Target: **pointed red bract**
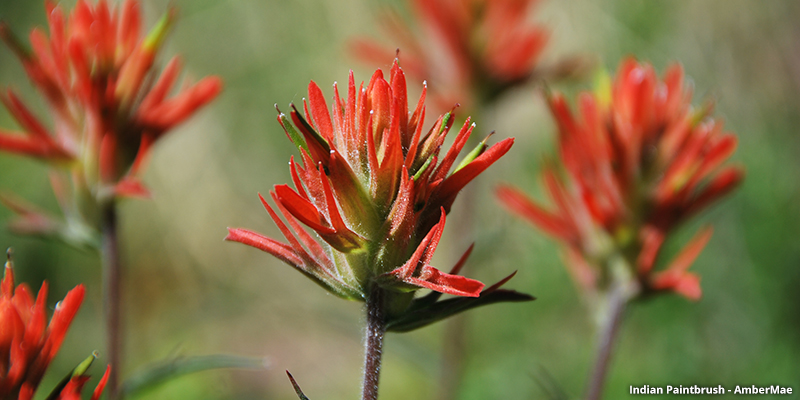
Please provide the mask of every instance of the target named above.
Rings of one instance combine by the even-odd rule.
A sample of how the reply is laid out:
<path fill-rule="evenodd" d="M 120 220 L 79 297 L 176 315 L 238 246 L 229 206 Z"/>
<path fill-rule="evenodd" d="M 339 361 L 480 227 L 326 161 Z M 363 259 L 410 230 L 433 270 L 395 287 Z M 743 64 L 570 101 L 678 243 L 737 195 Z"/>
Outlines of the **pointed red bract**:
<path fill-rule="evenodd" d="M 644 291 L 674 291 L 696 301 L 701 295 L 698 276 L 687 271 L 710 237 L 711 230 L 705 231 L 688 245 L 665 270 L 653 272 L 664 241 L 678 225 L 736 187 L 744 177 L 741 168 L 723 165 L 736 149 L 737 138 L 723 131 L 721 122 L 710 117 L 710 106 L 700 110 L 691 109 L 691 91 L 684 86 L 683 69 L 677 64 L 669 68 L 660 81 L 652 66 L 628 58 L 621 64 L 609 92 L 581 93 L 578 113 L 573 114 L 564 98 L 556 93 L 549 98 L 550 107 L 559 127 L 559 153 L 566 172 L 565 180 L 546 169 L 545 182 L 555 207 L 547 208 L 534 203 L 514 188 L 502 187 L 496 193 L 504 205 L 568 246 L 568 263 L 580 286 L 590 290 L 597 290 L 598 277 L 610 254 L 626 254 L 632 271 Z M 632 248 L 639 253 L 630 254 Z"/>

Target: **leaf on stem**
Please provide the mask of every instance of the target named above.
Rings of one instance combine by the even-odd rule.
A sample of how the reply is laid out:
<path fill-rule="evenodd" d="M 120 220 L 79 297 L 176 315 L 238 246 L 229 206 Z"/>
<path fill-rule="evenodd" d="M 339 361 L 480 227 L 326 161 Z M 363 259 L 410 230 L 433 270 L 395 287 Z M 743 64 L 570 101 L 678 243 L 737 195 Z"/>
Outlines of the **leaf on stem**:
<path fill-rule="evenodd" d="M 402 314 L 391 318 L 387 323 L 387 331 L 398 332 L 406 332 L 421 328 L 438 321 L 470 309 L 490 304 L 505 302 L 520 302 L 536 300 L 533 296 L 511 290 L 498 289 L 498 284 L 483 291 L 479 297 L 460 297 L 439 301 L 430 301 L 437 298 L 440 294 L 431 294 L 414 300 L 408 310 Z M 499 283 L 505 283 L 508 278 Z"/>
<path fill-rule="evenodd" d="M 310 399 L 306 396 L 305 396 L 301 389 L 291 374 L 287 369 L 286 371 L 287 375 L 297 395 L 300 400 L 308 400 Z"/>
<path fill-rule="evenodd" d="M 150 390 L 173 379 L 192 373 L 215 369 L 231 368 L 238 369 L 266 369 L 268 365 L 268 359 L 261 357 L 250 357 L 221 354 L 193 356 L 184 356 L 160 361 L 149 365 L 134 374 L 123 383 L 121 389 L 122 397 L 130 397 L 138 395 Z"/>

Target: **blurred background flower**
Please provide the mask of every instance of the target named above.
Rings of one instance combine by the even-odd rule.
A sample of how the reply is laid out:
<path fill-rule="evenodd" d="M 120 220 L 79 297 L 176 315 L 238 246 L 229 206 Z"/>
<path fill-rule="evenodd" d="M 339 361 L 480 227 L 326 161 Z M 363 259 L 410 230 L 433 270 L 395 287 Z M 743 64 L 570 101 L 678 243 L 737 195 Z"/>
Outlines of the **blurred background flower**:
<path fill-rule="evenodd" d="M 48 284 L 44 281 L 36 296 L 26 283 L 16 285 L 10 249 L 5 265 L 0 290 L 0 380 L 0 395 L 4 399 L 30 400 L 38 392 L 50 393 L 47 398 L 60 399 L 80 399 L 81 390 L 90 377 L 84 374 L 95 358 L 94 354 L 67 375 L 60 384 L 52 388 L 39 390 L 39 385 L 50 363 L 57 354 L 62 344 L 72 322 L 80 307 L 85 295 L 85 287 L 80 285 L 69 291 L 64 298 L 56 304 L 55 310 L 48 320 L 47 307 Z M 108 368 L 91 399 L 96 400 L 103 390 L 108 372 Z"/>
<path fill-rule="evenodd" d="M 152 193 L 153 201 L 131 201 L 121 205 L 123 253 L 133 285 L 126 293 L 130 305 L 128 350 L 131 368 L 168 355 L 222 352 L 268 355 L 274 368 L 265 372 L 205 372 L 163 385 L 141 397 L 148 399 L 215 399 L 244 398 L 297 399 L 282 370 L 290 369 L 310 398 L 357 399 L 361 362 L 361 304 L 339 301 L 287 266 L 249 248 L 222 243 L 226 226 L 245 226 L 276 238 L 281 234 L 266 217 L 254 193 L 290 180 L 286 156 L 297 151 L 274 120 L 274 103 L 301 102 L 308 81 L 332 82 L 345 76 L 355 61 L 345 52 L 349 38 L 357 35 L 384 38 L 374 19 L 385 5 L 400 7 L 396 0 L 300 0 L 294 1 L 144 0 L 144 26 L 152 26 L 172 3 L 181 15 L 162 52 L 183 55 L 185 70 L 192 76 L 220 75 L 227 87 L 215 105 L 161 139 L 142 178 Z M 746 166 L 748 177 L 741 189 L 678 231 L 661 251 L 670 260 L 701 225 L 714 225 L 714 236 L 692 267 L 702 278 L 703 298 L 694 305 L 677 296 L 659 296 L 633 312 L 624 330 L 607 387 L 608 398 L 623 397 L 630 384 L 662 385 L 689 382 L 701 384 L 776 383 L 796 385 L 800 363 L 800 227 L 800 136 L 797 129 L 800 117 L 800 5 L 791 1 L 757 2 L 722 0 L 676 3 L 664 0 L 578 0 L 571 2 L 543 1 L 536 5 L 535 23 L 545 24 L 552 33 L 542 60 L 555 60 L 566 54 L 597 53 L 606 69 L 616 70 L 621 59 L 632 54 L 663 72 L 672 61 L 680 61 L 693 81 L 696 105 L 708 98 L 716 100 L 715 113 L 740 140 L 732 161 Z M 498 281 L 508 271 L 519 269 L 513 288 L 537 295 L 537 302 L 474 310 L 468 326 L 466 377 L 458 399 L 542 398 L 547 375 L 576 397 L 581 393 L 591 358 L 593 333 L 573 284 L 550 240 L 509 216 L 488 193 L 479 195 L 478 235 L 467 275 L 484 282 Z M 50 370 L 66 371 L 102 342 L 98 262 L 95 257 L 59 244 L 2 232 L 0 242 L 17 250 L 18 279 L 36 287 L 47 277 L 53 293 L 63 293 L 85 281 L 88 296 Z M 534 198 L 545 198 L 539 179 L 543 159 L 555 155 L 557 130 L 544 101 L 531 92 L 513 92 L 500 101 L 496 117 L 477 120 L 480 132 L 496 130 L 500 137 L 517 137 L 512 152 L 480 177 L 487 182 L 509 181 Z M 388 337 L 381 387 L 382 399 L 431 399 L 437 388 L 442 325 L 434 325 L 411 333 Z M 59 210 L 43 165 L 3 153 L 0 157 L 0 190 L 14 192 L 52 212 Z M 42 2 L 0 2 L 0 16 L 19 32 L 46 23 Z M 13 54 L 0 48 L 0 82 L 13 84 L 40 116 L 45 110 Z M 552 85 L 571 99 L 590 83 Z M 460 239 L 457 231 L 444 231 L 442 250 Z M 0 127 L 15 127 L 10 114 L 0 110 Z M 50 388 L 64 375 L 47 374 L 43 385 Z M 417 98 L 421 82 L 409 80 L 410 97 Z M 433 260 L 436 265 L 454 265 L 445 252 Z M 303 302 L 289 301 L 299 290 L 307 294 Z M 0 221 L 9 221 L 13 214 L 2 207 Z M 374 69 L 365 67 L 355 74 L 364 77 Z"/>
<path fill-rule="evenodd" d="M 590 296 L 609 291 L 615 284 L 630 285 L 629 297 L 634 298 L 660 291 L 674 291 L 696 301 L 701 295 L 699 276 L 687 270 L 710 238 L 711 230 L 707 229 L 690 241 L 662 272 L 653 271 L 663 245 L 675 228 L 739 186 L 745 172 L 739 167 L 724 164 L 736 149 L 737 141 L 734 135 L 723 131 L 722 123 L 712 117 L 710 104 L 699 108 L 691 106 L 692 91 L 684 86 L 684 72 L 679 64 L 671 65 L 660 80 L 651 65 L 630 58 L 623 61 L 613 81 L 606 73 L 600 73 L 594 92 L 580 92 L 577 110 L 571 110 L 562 94 L 548 95 L 548 103 L 558 126 L 559 160 L 557 167 L 546 166 L 542 176 L 553 206 L 540 205 L 512 186 L 502 186 L 497 190 L 498 199 L 512 212 L 525 218 L 546 233 L 561 241 L 567 254 L 565 261 L 577 284 Z"/>

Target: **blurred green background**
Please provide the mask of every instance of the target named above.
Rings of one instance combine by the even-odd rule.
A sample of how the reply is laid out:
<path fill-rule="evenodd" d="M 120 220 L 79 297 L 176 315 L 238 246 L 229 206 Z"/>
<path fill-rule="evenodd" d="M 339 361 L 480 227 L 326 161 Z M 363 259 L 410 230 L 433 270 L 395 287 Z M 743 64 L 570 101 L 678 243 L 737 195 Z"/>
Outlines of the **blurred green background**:
<path fill-rule="evenodd" d="M 175 355 L 230 353 L 268 357 L 270 368 L 264 371 L 212 371 L 184 377 L 148 392 L 142 399 L 296 399 L 283 371 L 289 369 L 311 399 L 355 399 L 360 394 L 362 319 L 360 304 L 340 301 L 271 256 L 239 244 L 222 242 L 227 226 L 249 228 L 277 237 L 278 233 L 255 195 L 289 181 L 288 158 L 295 150 L 275 120 L 274 102 L 284 107 L 302 99 L 312 78 L 332 97 L 331 83 L 345 80 L 351 67 L 359 80 L 367 80 L 372 69 L 354 60 L 344 48 L 353 35 L 375 35 L 383 39 L 376 16 L 384 6 L 405 7 L 402 1 L 336 0 L 151 0 L 143 2 L 148 28 L 170 3 L 180 8 L 180 19 L 162 55 L 183 54 L 189 76 L 221 75 L 227 87 L 219 99 L 157 145 L 144 179 L 155 195 L 152 201 L 126 201 L 121 208 L 125 284 L 127 376 L 152 361 Z M 695 105 L 708 98 L 717 99 L 716 113 L 741 140 L 734 161 L 745 166 L 748 176 L 740 190 L 679 231 L 667 250 L 672 253 L 703 224 L 714 224 L 716 233 L 693 267 L 702 277 L 704 298 L 696 304 L 672 295 L 634 306 L 623 328 L 606 391 L 608 399 L 626 397 L 629 385 L 788 385 L 800 394 L 800 141 L 800 4 L 796 1 L 735 1 L 551 0 L 540 3 L 530 17 L 553 31 L 545 61 L 573 54 L 591 55 L 612 71 L 627 54 L 652 62 L 660 72 L 672 61 L 681 61 L 695 85 Z M 534 303 L 502 305 L 472 311 L 465 321 L 465 378 L 457 399 L 545 398 L 539 380 L 552 380 L 573 397 L 581 396 L 594 348 L 592 326 L 552 241 L 499 208 L 490 191 L 500 181 L 510 182 L 543 199 L 538 174 L 543 158 L 554 153 L 554 124 L 531 86 L 509 93 L 477 122 L 480 135 L 496 129 L 499 137 L 516 136 L 515 148 L 474 183 L 480 231 L 465 239 L 450 229 L 434 262 L 446 271 L 469 239 L 478 243 L 464 274 L 493 283 L 515 269 L 520 272 L 507 286 L 539 297 Z M 0 229 L 0 246 L 15 248 L 18 278 L 38 287 L 44 278 L 51 282 L 51 305 L 81 281 L 88 286 L 88 297 L 43 385 L 47 388 L 94 349 L 104 349 L 98 257 L 56 242 L 16 236 Z M 439 391 L 444 323 L 409 334 L 388 334 L 381 388 L 381 399 L 434 399 Z M 57 207 L 42 163 L 0 153 L 0 186 L 57 213 Z M 46 23 L 43 1 L 1 0 L 0 17 L 21 34 Z M 9 49 L 0 48 L 0 85 L 17 88 L 46 121 L 44 107 Z M 571 93 L 590 87 L 589 81 L 553 87 Z M 0 127 L 14 126 L 6 110 L 0 111 Z M 0 207 L 0 224 L 13 218 L 9 210 Z M 415 97 L 421 82 L 408 83 Z"/>

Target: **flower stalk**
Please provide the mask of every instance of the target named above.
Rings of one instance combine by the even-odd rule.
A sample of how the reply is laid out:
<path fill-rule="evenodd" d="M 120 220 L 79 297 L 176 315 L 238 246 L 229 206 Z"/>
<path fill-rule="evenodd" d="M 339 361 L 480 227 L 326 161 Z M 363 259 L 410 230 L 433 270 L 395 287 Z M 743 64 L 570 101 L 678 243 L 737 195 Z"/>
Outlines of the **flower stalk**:
<path fill-rule="evenodd" d="M 608 296 L 605 310 L 602 320 L 598 321 L 598 331 L 597 352 L 593 367 L 590 373 L 586 399 L 589 400 L 599 400 L 602 396 L 602 392 L 609 368 L 610 361 L 614 345 L 618 336 L 627 305 L 630 299 L 628 292 L 622 284 L 617 284 L 611 291 Z"/>
<path fill-rule="evenodd" d="M 110 364 L 116 367 L 110 371 L 108 386 L 109 400 L 116 400 L 120 398 L 119 371 L 122 364 L 122 345 L 121 304 L 122 292 L 121 265 L 119 249 L 117 209 L 113 201 L 103 207 L 102 220 L 102 264 L 104 311 L 106 322 L 106 339 L 108 359 Z"/>
<path fill-rule="evenodd" d="M 379 381 L 383 348 L 383 341 L 386 329 L 384 294 L 380 288 L 374 285 L 366 301 L 366 319 L 364 372 L 362 396 L 362 400 L 376 400 L 378 397 Z"/>

